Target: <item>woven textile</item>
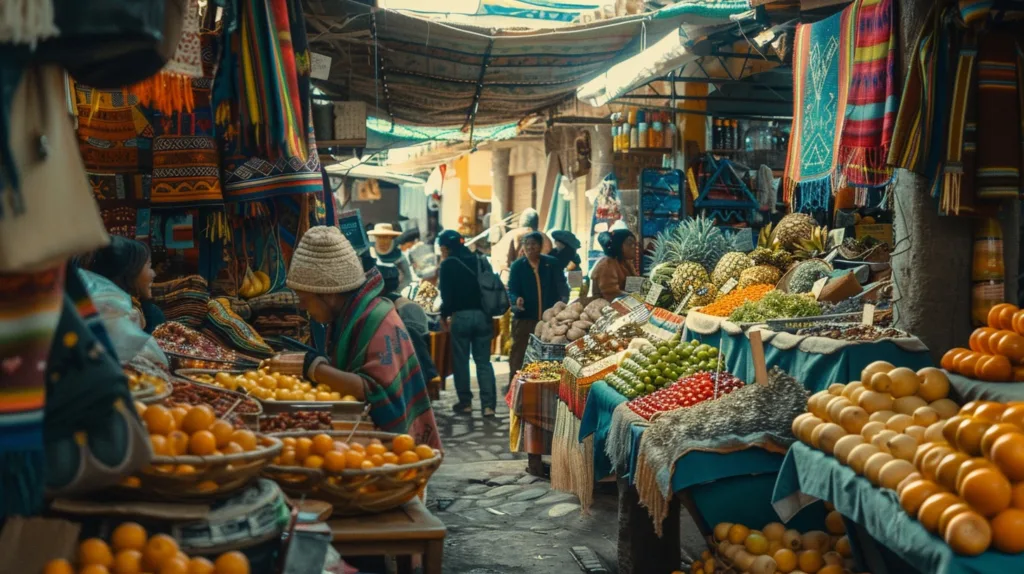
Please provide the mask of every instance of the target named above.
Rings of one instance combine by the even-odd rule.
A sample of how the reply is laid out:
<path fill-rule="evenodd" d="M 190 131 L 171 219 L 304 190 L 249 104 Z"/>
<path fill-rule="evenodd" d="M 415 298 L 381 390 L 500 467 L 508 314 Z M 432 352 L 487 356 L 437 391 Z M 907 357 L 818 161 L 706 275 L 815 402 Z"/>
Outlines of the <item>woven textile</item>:
<path fill-rule="evenodd" d="M 187 0 L 180 38 L 172 57 L 160 72 L 149 78 L 128 88 L 128 91 L 136 95 L 141 105 L 154 107 L 162 113 L 169 115 L 176 111 L 192 111 L 195 104 L 192 88 L 192 79 L 203 76 L 203 67 L 201 58 L 199 0 Z"/>
<path fill-rule="evenodd" d="M 994 0 L 958 0 L 958 7 L 962 18 L 965 24 L 969 26 L 978 26 L 984 23 L 988 17 L 994 4 Z"/>
<path fill-rule="evenodd" d="M 892 178 L 892 169 L 887 166 L 887 158 L 896 118 L 898 99 L 896 80 L 896 42 L 893 0 L 859 0 L 851 17 L 855 26 L 854 47 L 846 114 L 841 136 L 838 161 L 848 184 L 856 186 L 882 186 Z"/>
<path fill-rule="evenodd" d="M 153 301 L 164 313 L 166 320 L 179 322 L 193 329 L 199 328 L 206 313 L 209 300 L 209 289 L 207 281 L 201 276 L 194 275 L 162 283 L 156 283 L 152 285 Z"/>
<path fill-rule="evenodd" d="M 527 381 L 517 378 L 510 386 L 506 399 L 511 414 L 510 427 L 510 451 L 515 452 L 526 452 L 532 454 L 550 454 L 557 410 L 559 381 Z"/>
<path fill-rule="evenodd" d="M 818 208 L 826 209 L 836 173 L 837 152 L 847 104 L 853 33 L 851 11 L 849 7 L 841 12 L 814 24 L 798 25 L 795 36 L 793 60 L 794 92 L 793 126 L 785 173 L 785 199 L 798 211 L 806 211 Z M 794 194 L 799 187 L 799 199 L 794 203 Z"/>
<path fill-rule="evenodd" d="M 323 184 L 313 133 L 310 104 L 309 57 L 301 5 L 298 0 L 242 0 L 232 15 L 235 20 L 223 23 L 229 31 L 218 69 L 214 100 L 217 122 L 222 127 L 225 153 L 222 162 L 226 200 L 239 202 L 252 201 L 281 195 L 322 191 Z"/>
<path fill-rule="evenodd" d="M 209 332 L 221 340 L 228 344 L 229 348 L 244 352 L 257 357 L 267 357 L 273 354 L 273 350 L 252 327 L 230 309 L 230 303 L 224 298 L 210 300 L 208 304 L 208 312 L 205 325 Z"/>
<path fill-rule="evenodd" d="M 1022 114 L 1022 97 L 1024 93 L 1024 64 L 1018 39 L 1010 34 L 1001 32 L 988 31 L 979 34 L 977 58 L 977 145 L 975 183 L 978 200 L 1018 199 L 1024 189 L 1024 182 L 1021 177 L 1022 163 Z"/>
<path fill-rule="evenodd" d="M 28 274 L 0 274 L 0 520 L 10 514 L 33 515 L 42 510 L 44 477 L 43 426 L 45 399 L 45 368 L 63 305 L 64 267 Z"/>

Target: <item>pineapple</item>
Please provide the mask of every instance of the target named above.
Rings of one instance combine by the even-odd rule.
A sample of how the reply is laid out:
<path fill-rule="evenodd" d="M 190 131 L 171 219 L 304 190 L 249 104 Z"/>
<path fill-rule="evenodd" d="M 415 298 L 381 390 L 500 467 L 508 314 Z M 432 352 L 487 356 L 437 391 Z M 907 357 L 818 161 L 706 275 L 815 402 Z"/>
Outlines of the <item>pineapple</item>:
<path fill-rule="evenodd" d="M 693 262 L 687 262 L 677 267 L 669 284 L 674 297 L 679 300 L 685 297 L 691 287 L 695 288 L 710 281 L 709 275 L 701 264 Z"/>
<path fill-rule="evenodd" d="M 689 219 L 671 229 L 660 232 L 654 241 L 652 254 L 646 258 L 651 267 L 665 262 L 680 263 L 690 261 L 700 263 L 707 272 L 711 271 L 722 255 L 728 251 L 729 243 L 720 230 L 714 226 L 713 220 L 701 216 Z"/>
<path fill-rule="evenodd" d="M 715 268 L 711 276 L 711 281 L 719 288 L 730 279 L 739 279 L 741 272 L 744 270 L 754 266 L 754 262 L 746 254 L 739 252 L 731 252 L 724 255 Z"/>
<path fill-rule="evenodd" d="M 718 294 L 718 291 L 713 283 L 708 282 L 697 286 L 687 305 L 687 309 L 691 309 L 708 305 L 714 302 Z"/>
<path fill-rule="evenodd" d="M 778 243 L 781 248 L 791 250 L 802 240 L 810 238 L 813 230 L 816 225 L 815 220 L 809 215 L 801 213 L 794 213 L 784 217 L 775 228 L 771 235 L 771 242 Z"/>
<path fill-rule="evenodd" d="M 756 266 L 762 266 L 767 265 L 774 266 L 774 256 L 776 252 L 769 248 L 759 246 L 749 254 L 749 256 Z"/>
<path fill-rule="evenodd" d="M 740 274 L 738 288 L 744 288 L 753 285 L 762 284 L 775 285 L 781 278 L 781 273 L 779 269 L 774 266 L 770 265 L 757 265 L 744 270 Z"/>
<path fill-rule="evenodd" d="M 827 228 L 817 226 L 812 229 L 810 237 L 799 241 L 794 252 L 794 257 L 798 260 L 810 259 L 818 257 L 825 253 L 828 249 L 829 238 Z"/>
<path fill-rule="evenodd" d="M 779 250 L 774 252 L 772 258 L 772 265 L 779 269 L 780 271 L 785 272 L 789 269 L 793 262 L 793 257 L 791 253 L 785 250 Z"/>

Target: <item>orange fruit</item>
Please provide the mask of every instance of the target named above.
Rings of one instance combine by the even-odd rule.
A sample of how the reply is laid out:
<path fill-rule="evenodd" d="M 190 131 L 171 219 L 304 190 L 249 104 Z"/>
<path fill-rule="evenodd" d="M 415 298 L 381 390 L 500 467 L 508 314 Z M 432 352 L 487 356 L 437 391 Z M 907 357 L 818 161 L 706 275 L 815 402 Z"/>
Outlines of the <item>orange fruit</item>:
<path fill-rule="evenodd" d="M 955 490 L 959 493 L 963 481 L 966 477 L 968 475 L 975 470 L 986 468 L 994 468 L 991 462 L 983 458 L 972 458 L 961 465 L 957 472 Z"/>
<path fill-rule="evenodd" d="M 969 419 L 958 427 L 956 435 L 956 446 L 962 451 L 973 456 L 981 456 L 981 438 L 991 425 L 991 423 L 976 419 Z"/>
<path fill-rule="evenodd" d="M 211 493 L 217 491 L 219 487 L 218 483 L 212 480 L 203 481 L 196 485 L 196 491 L 202 493 Z"/>
<path fill-rule="evenodd" d="M 367 444 L 383 444 L 380 438 L 371 438 L 368 442 Z"/>
<path fill-rule="evenodd" d="M 1024 404 L 1014 404 L 1008 406 L 1003 412 L 1000 418 L 1000 422 L 1016 425 L 1020 430 L 1024 431 Z"/>
<path fill-rule="evenodd" d="M 948 527 L 948 525 L 952 518 L 961 513 L 971 511 L 971 507 L 967 504 L 961 501 L 946 508 L 940 516 L 938 528 L 938 532 L 941 537 L 944 537 Z"/>
<path fill-rule="evenodd" d="M 237 443 L 231 441 L 224 447 L 222 452 L 225 454 L 239 454 L 245 452 L 243 448 Z"/>
<path fill-rule="evenodd" d="M 825 523 L 828 533 L 834 535 L 843 535 L 846 531 L 842 516 L 839 512 L 833 510 L 826 515 Z"/>
<path fill-rule="evenodd" d="M 147 534 L 145 529 L 139 524 L 132 522 L 125 522 L 118 526 L 113 532 L 111 536 L 111 545 L 115 553 L 124 550 L 136 550 L 141 551 L 145 546 L 147 539 Z"/>
<path fill-rule="evenodd" d="M 369 444 L 366 448 L 366 453 L 369 455 L 381 455 L 388 450 L 381 444 Z"/>
<path fill-rule="evenodd" d="M 1005 423 L 996 423 L 991 426 L 984 434 L 982 438 L 981 445 L 982 455 L 986 457 L 990 456 L 992 446 L 997 439 L 1005 434 L 1012 433 L 1019 433 L 1022 431 L 1013 424 Z"/>
<path fill-rule="evenodd" d="M 365 448 L 362 444 L 357 442 L 353 442 L 348 445 L 350 450 L 353 450 L 358 452 L 365 453 Z"/>
<path fill-rule="evenodd" d="M 187 557 L 175 556 L 161 565 L 156 574 L 189 574 L 189 560 Z"/>
<path fill-rule="evenodd" d="M 778 550 L 773 554 L 773 558 L 776 562 L 778 571 L 784 573 L 789 573 L 796 569 L 797 565 L 797 554 L 788 548 L 783 548 Z"/>
<path fill-rule="evenodd" d="M 942 458 L 935 470 L 935 480 L 944 487 L 951 490 L 955 490 L 957 486 L 957 477 L 959 469 L 963 464 L 971 460 L 971 457 L 964 453 L 960 452 L 954 452 Z"/>
<path fill-rule="evenodd" d="M 296 454 L 293 449 L 286 448 L 282 452 L 277 463 L 278 465 L 283 466 L 295 466 L 297 463 Z"/>
<path fill-rule="evenodd" d="M 172 455 L 171 448 L 166 436 L 157 434 L 150 434 L 150 442 L 154 455 L 161 456 L 168 456 Z"/>
<path fill-rule="evenodd" d="M 176 429 L 174 419 L 169 410 L 161 405 L 153 405 L 147 408 L 143 416 L 143 420 L 149 432 L 153 434 L 165 435 Z"/>
<path fill-rule="evenodd" d="M 1009 433 L 1000 437 L 993 443 L 990 454 L 990 458 L 1009 479 L 1016 482 L 1024 479 L 1024 434 L 1016 433 Z"/>
<path fill-rule="evenodd" d="M 972 416 L 977 408 L 983 404 L 983 401 L 970 401 L 963 405 L 960 411 L 960 414 L 966 417 Z"/>
<path fill-rule="evenodd" d="M 376 467 L 372 461 L 368 459 L 364 460 L 363 460 L 360 466 L 361 469 L 366 470 L 372 469 Z"/>
<path fill-rule="evenodd" d="M 350 446 L 346 443 L 341 441 L 334 441 L 334 450 L 342 452 L 349 450 Z"/>
<path fill-rule="evenodd" d="M 122 486 L 130 488 L 139 488 L 141 485 L 141 479 L 135 476 L 129 476 L 124 478 L 123 478 L 119 484 Z"/>
<path fill-rule="evenodd" d="M 186 415 L 182 423 L 182 430 L 190 434 L 194 434 L 200 431 L 208 431 L 217 419 L 212 408 L 206 405 L 199 405 L 191 408 Z"/>
<path fill-rule="evenodd" d="M 333 441 L 332 437 L 326 434 L 319 434 L 313 437 L 311 450 L 313 454 L 322 456 L 333 449 Z"/>
<path fill-rule="evenodd" d="M 399 455 L 399 460 L 398 464 L 410 464 L 415 463 L 421 461 L 417 453 L 413 451 L 407 451 Z"/>
<path fill-rule="evenodd" d="M 346 459 L 345 454 L 337 451 L 332 450 L 327 452 L 324 456 L 323 468 L 329 472 L 336 473 L 340 472 L 346 468 Z"/>
<path fill-rule="evenodd" d="M 214 564 L 207 559 L 202 557 L 195 557 L 190 559 L 188 566 L 188 574 L 214 574 L 216 570 Z"/>
<path fill-rule="evenodd" d="M 189 436 L 181 430 L 175 430 L 167 435 L 167 445 L 168 453 L 173 456 L 178 456 L 188 454 Z"/>
<path fill-rule="evenodd" d="M 345 451 L 346 467 L 352 469 L 357 469 L 362 467 L 363 462 L 365 462 L 365 457 L 363 453 L 352 450 L 350 450 L 346 452 Z"/>
<path fill-rule="evenodd" d="M 1011 505 L 1012 507 L 1024 510 L 1024 482 L 1019 482 L 1014 484 L 1013 485 L 1011 491 Z"/>
<path fill-rule="evenodd" d="M 935 533 L 939 532 L 939 523 L 942 513 L 949 507 L 961 502 L 960 498 L 954 494 L 949 492 L 943 492 L 934 494 L 927 498 L 918 511 L 917 518 L 924 528 L 930 532 Z"/>
<path fill-rule="evenodd" d="M 728 539 L 730 543 L 742 545 L 747 537 L 750 533 L 750 529 L 741 524 L 734 524 L 729 528 L 728 535 Z"/>
<path fill-rule="evenodd" d="M 284 447 L 287 448 L 295 448 L 298 440 L 294 437 L 287 437 L 281 439 Z"/>
<path fill-rule="evenodd" d="M 992 423 L 999 422 L 1002 414 L 1006 410 L 1007 405 L 1001 403 L 991 402 L 984 402 L 975 409 L 973 416 L 976 420 Z"/>
<path fill-rule="evenodd" d="M 180 475 L 188 475 L 195 474 L 196 470 L 194 466 L 185 464 L 176 466 L 173 473 Z"/>
<path fill-rule="evenodd" d="M 249 560 L 245 555 L 237 551 L 231 551 L 219 556 L 215 562 L 215 570 L 217 574 L 249 574 L 250 570 Z"/>
<path fill-rule="evenodd" d="M 233 431 L 229 441 L 239 444 L 245 452 L 256 450 L 258 445 L 256 436 L 252 431 L 242 429 Z M 293 441 L 291 445 L 285 444 L 285 446 L 293 446 L 296 444 L 293 438 Z"/>
<path fill-rule="evenodd" d="M 414 450 L 420 460 L 426 460 L 430 459 L 434 457 L 434 450 L 429 446 L 424 444 L 416 446 Z"/>
<path fill-rule="evenodd" d="M 235 429 L 228 421 L 218 419 L 211 425 L 209 429 L 216 439 L 216 444 L 217 448 L 224 448 L 230 441 Z"/>
<path fill-rule="evenodd" d="M 143 552 L 143 567 L 149 572 L 158 572 L 161 565 L 166 562 L 176 557 L 179 551 L 179 547 L 175 539 L 165 534 L 158 534 L 151 537 L 147 542 Z"/>
<path fill-rule="evenodd" d="M 312 452 L 313 441 L 307 437 L 303 437 L 298 439 L 295 449 L 296 449 L 296 456 L 298 460 L 303 460 L 309 456 Z"/>
<path fill-rule="evenodd" d="M 944 421 L 942 429 L 942 434 L 945 440 L 950 444 L 956 444 L 956 434 L 960 424 L 961 424 L 970 418 L 966 415 L 958 414 Z"/>
<path fill-rule="evenodd" d="M 366 459 L 373 463 L 375 467 L 382 466 L 385 462 L 382 454 L 370 454 Z"/>
<path fill-rule="evenodd" d="M 961 484 L 960 493 L 963 498 L 972 508 L 985 517 L 994 516 L 1009 506 L 1011 501 L 1011 486 L 1005 475 L 994 469 L 978 469 L 967 475 Z"/>
<path fill-rule="evenodd" d="M 75 570 L 67 560 L 63 559 L 57 559 L 47 562 L 44 568 L 43 574 L 75 574 Z"/>
<path fill-rule="evenodd" d="M 949 520 L 944 538 L 953 551 L 960 555 L 973 556 L 980 554 L 986 551 L 991 543 L 992 533 L 989 523 L 984 517 L 974 511 L 967 511 L 958 514 Z"/>
<path fill-rule="evenodd" d="M 1012 508 L 1002 511 L 991 520 L 992 542 L 996 549 L 1009 554 L 1016 554 L 1024 551 L 1024 510 Z"/>
<path fill-rule="evenodd" d="M 821 554 L 818 550 L 806 550 L 799 552 L 797 556 L 799 569 L 804 572 L 818 572 L 825 565 Z"/>
<path fill-rule="evenodd" d="M 176 429 L 181 429 L 184 419 L 188 412 L 186 408 L 181 406 L 177 406 L 170 409 L 170 412 L 175 423 Z"/>
<path fill-rule="evenodd" d="M 93 564 L 82 567 L 79 571 L 79 574 L 108 574 L 111 572 L 107 567 L 100 565 Z"/>
<path fill-rule="evenodd" d="M 385 464 L 399 464 L 399 455 L 389 451 L 381 455 L 383 460 Z"/>
<path fill-rule="evenodd" d="M 307 468 L 320 469 L 324 464 L 324 458 L 318 455 L 311 455 L 303 461 L 303 466 Z"/>
<path fill-rule="evenodd" d="M 189 445 L 189 450 L 191 454 L 202 456 L 206 456 L 214 454 L 216 447 L 216 440 L 213 434 L 208 430 L 200 430 L 191 435 Z"/>
<path fill-rule="evenodd" d="M 113 555 L 108 545 L 102 540 L 98 538 L 92 538 L 84 541 L 79 545 L 78 554 L 78 562 L 81 566 L 92 565 L 101 565 L 108 568 L 113 565 Z"/>
<path fill-rule="evenodd" d="M 409 434 L 403 434 L 395 437 L 392 442 L 391 451 L 398 455 L 406 451 L 412 450 L 416 447 L 415 441 Z"/>
<path fill-rule="evenodd" d="M 915 517 L 923 503 L 931 496 L 945 490 L 938 484 L 926 479 L 922 479 L 905 486 L 899 496 L 901 505 L 908 514 Z"/>

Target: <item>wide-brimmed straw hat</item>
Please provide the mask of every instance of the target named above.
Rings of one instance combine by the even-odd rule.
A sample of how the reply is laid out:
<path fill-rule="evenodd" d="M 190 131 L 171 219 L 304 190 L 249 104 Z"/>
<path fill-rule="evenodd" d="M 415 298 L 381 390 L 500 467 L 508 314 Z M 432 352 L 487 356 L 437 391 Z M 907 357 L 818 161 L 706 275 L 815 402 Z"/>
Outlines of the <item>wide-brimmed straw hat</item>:
<path fill-rule="evenodd" d="M 377 236 L 387 236 L 396 237 L 401 235 L 401 232 L 395 230 L 392 224 L 386 223 L 377 223 L 372 230 L 367 233 L 367 235 L 372 237 Z"/>

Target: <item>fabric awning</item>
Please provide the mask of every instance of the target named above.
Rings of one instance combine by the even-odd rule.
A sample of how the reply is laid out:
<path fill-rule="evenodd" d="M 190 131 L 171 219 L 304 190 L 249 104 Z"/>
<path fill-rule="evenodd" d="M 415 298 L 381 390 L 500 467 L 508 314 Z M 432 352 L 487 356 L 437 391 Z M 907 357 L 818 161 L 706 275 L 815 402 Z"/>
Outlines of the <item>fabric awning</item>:
<path fill-rule="evenodd" d="M 700 27 L 727 24 L 731 16 L 749 10 L 748 0 L 691 0 L 648 14 L 545 30 L 491 30 L 421 18 L 407 13 L 380 10 L 348 0 L 304 0 L 311 50 L 332 57 L 329 79 L 317 84 L 331 96 L 366 101 L 371 115 L 407 124 L 445 126 L 491 125 L 515 121 L 572 99 L 578 87 L 597 76 L 617 62 L 642 52 L 652 38 L 661 38 L 683 25 Z"/>

